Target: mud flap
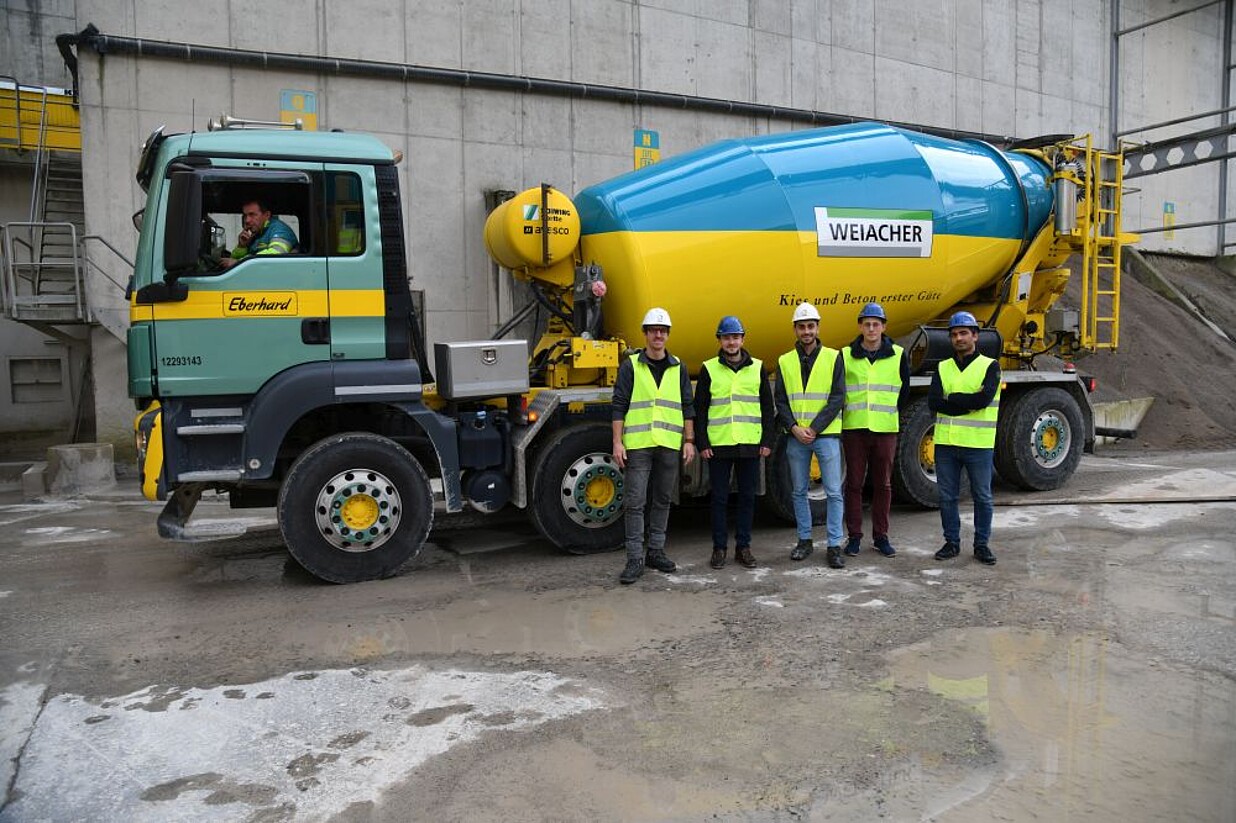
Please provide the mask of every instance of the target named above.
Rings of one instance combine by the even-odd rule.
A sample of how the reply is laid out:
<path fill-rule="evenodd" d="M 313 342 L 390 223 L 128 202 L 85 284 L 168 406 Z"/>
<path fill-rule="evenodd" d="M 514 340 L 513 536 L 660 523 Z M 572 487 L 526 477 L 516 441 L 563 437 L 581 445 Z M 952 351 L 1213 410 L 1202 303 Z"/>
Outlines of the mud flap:
<path fill-rule="evenodd" d="M 162 538 L 174 540 L 188 540 L 185 527 L 195 508 L 206 486 L 200 483 L 189 483 L 179 487 L 171 493 L 165 506 L 157 520 L 158 533 Z"/>

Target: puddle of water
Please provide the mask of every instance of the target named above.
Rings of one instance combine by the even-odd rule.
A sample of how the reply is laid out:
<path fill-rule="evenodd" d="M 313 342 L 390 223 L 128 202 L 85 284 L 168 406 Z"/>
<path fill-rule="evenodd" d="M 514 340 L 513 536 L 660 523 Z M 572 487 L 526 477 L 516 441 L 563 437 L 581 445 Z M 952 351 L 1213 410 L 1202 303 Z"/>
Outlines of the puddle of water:
<path fill-rule="evenodd" d="M 719 599 L 707 591 L 685 598 L 681 591 L 634 590 L 631 586 L 602 597 L 595 594 L 530 594 L 523 592 L 496 592 L 474 600 L 456 600 L 440 608 L 420 610 L 402 620 L 391 618 L 367 620 L 364 627 L 335 626 L 325 629 L 310 626 L 295 642 L 308 648 L 320 648 L 325 640 L 327 655 L 352 662 L 366 662 L 398 653 L 429 654 L 473 653 L 482 654 L 518 653 L 562 657 L 615 653 L 643 648 L 650 637 L 666 640 L 695 634 L 713 625 Z"/>
<path fill-rule="evenodd" d="M 602 707 L 602 694 L 547 672 L 485 673 L 449 670 L 433 672 L 418 668 L 391 671 L 339 670 L 295 674 L 247 685 L 197 689 L 157 687 L 103 701 L 62 694 L 47 703 L 28 742 L 5 819 L 164 821 L 168 820 L 331 819 L 355 803 L 370 801 L 429 759 L 493 730 L 525 728 Z"/>
<path fill-rule="evenodd" d="M 925 757 L 911 756 L 908 769 L 881 792 L 884 811 L 890 818 L 959 821 L 1049 819 L 1236 820 L 1236 785 L 1232 781 L 1236 750 L 1236 689 L 1227 678 L 1148 664 L 1102 636 L 1003 629 L 970 629 L 897 650 L 889 656 L 891 676 L 882 686 L 927 692 L 970 711 L 982 724 L 1001 757 L 993 769 L 945 770 Z M 860 800 L 822 799 L 815 811 L 850 820 L 871 797 Z"/>

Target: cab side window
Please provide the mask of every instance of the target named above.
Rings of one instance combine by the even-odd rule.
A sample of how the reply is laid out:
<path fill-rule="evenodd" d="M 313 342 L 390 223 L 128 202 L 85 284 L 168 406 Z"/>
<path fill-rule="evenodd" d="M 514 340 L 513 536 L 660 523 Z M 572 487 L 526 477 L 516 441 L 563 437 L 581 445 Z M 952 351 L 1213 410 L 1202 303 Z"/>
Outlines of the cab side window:
<path fill-rule="evenodd" d="M 365 232 L 364 209 L 361 180 L 356 174 L 342 172 L 331 172 L 326 175 L 327 224 L 326 229 L 327 253 L 336 256 L 358 256 L 365 252 Z"/>

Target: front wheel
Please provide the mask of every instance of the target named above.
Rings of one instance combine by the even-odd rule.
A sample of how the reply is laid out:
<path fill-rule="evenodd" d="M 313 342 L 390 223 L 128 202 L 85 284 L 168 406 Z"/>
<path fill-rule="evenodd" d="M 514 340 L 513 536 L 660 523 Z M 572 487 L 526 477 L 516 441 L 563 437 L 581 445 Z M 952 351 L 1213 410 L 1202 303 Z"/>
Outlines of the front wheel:
<path fill-rule="evenodd" d="M 554 434 L 540 451 L 532 466 L 529 484 L 532 494 L 529 509 L 532 521 L 540 533 L 554 545 L 571 553 L 584 554 L 608 551 L 619 548 L 624 541 L 623 490 L 623 473 L 610 453 L 612 446 L 612 428 L 609 424 L 590 423 L 566 427 Z"/>
<path fill-rule="evenodd" d="M 311 446 L 295 461 L 281 487 L 278 502 L 278 518 L 283 537 L 293 558 L 313 575 L 329 582 L 350 583 L 390 577 L 421 550 L 433 520 L 433 494 L 425 471 L 410 453 L 390 439 L 369 433 L 357 432 L 334 435 Z"/>
<path fill-rule="evenodd" d="M 1055 489 L 1067 482 L 1080 462 L 1084 439 L 1083 418 L 1077 399 L 1059 387 L 1034 388 L 1019 396 L 1001 417 L 994 457 L 995 467 L 1003 479 L 1023 489 L 1039 491 Z"/>
<path fill-rule="evenodd" d="M 892 475 L 893 494 L 900 501 L 914 504 L 924 508 L 936 508 L 940 505 L 936 481 L 934 445 L 934 427 L 935 417 L 929 408 L 925 397 L 920 397 L 909 404 L 901 414 L 898 439 Z"/>

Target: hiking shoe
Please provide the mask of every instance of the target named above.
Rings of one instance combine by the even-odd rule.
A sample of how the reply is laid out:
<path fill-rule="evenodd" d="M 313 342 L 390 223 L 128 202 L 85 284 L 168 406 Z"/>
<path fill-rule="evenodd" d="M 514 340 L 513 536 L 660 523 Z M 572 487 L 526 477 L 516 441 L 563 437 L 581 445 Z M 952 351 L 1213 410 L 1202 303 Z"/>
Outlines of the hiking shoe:
<path fill-rule="evenodd" d="M 997 559 L 988 546 L 974 546 L 974 557 L 981 562 L 987 565 L 996 565 Z"/>
<path fill-rule="evenodd" d="M 676 564 L 662 551 L 648 552 L 645 564 L 649 567 L 661 572 L 670 573 L 676 571 Z"/>
<path fill-rule="evenodd" d="M 954 558 L 958 556 L 960 552 L 960 547 L 955 543 L 951 542 L 947 542 L 934 555 L 936 560 L 946 560 Z"/>
<path fill-rule="evenodd" d="M 844 554 L 850 556 L 856 556 L 860 553 L 861 543 L 861 537 L 850 537 L 844 549 Z"/>
<path fill-rule="evenodd" d="M 643 561 L 636 559 L 628 559 L 626 564 L 620 575 L 619 580 L 621 584 L 629 584 L 633 583 L 642 576 L 644 569 L 644 565 Z"/>
<path fill-rule="evenodd" d="M 722 569 L 726 563 L 726 548 L 714 548 L 709 563 L 710 567 L 714 569 Z"/>
<path fill-rule="evenodd" d="M 809 538 L 804 539 L 800 539 L 790 554 L 790 559 L 794 561 L 802 561 L 812 554 L 813 550 L 813 541 Z"/>
<path fill-rule="evenodd" d="M 736 559 L 744 568 L 753 568 L 757 566 L 757 561 L 751 552 L 750 547 L 745 546 L 736 548 Z"/>
<path fill-rule="evenodd" d="M 841 569 L 845 567 L 845 561 L 839 546 L 828 546 L 826 549 L 826 562 L 829 567 L 835 569 Z"/>
<path fill-rule="evenodd" d="M 874 540 L 874 546 L 877 551 L 885 557 L 894 557 L 897 553 L 885 535 Z"/>

